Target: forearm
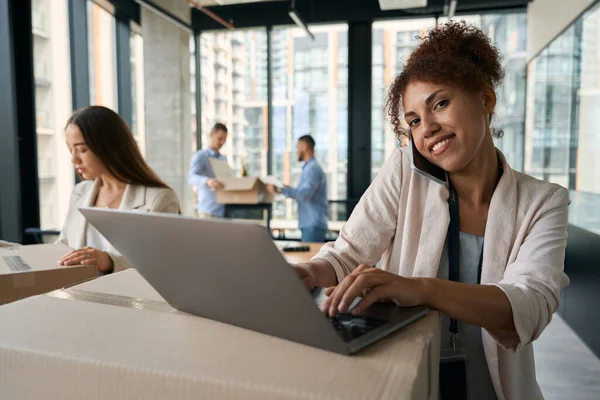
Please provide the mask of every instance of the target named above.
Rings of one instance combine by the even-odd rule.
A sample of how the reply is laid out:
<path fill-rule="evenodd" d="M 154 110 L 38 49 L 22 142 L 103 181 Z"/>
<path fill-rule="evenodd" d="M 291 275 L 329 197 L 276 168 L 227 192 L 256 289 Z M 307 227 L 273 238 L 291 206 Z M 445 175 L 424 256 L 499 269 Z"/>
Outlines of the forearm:
<path fill-rule="evenodd" d="M 329 262 L 323 259 L 317 259 L 301 265 L 313 272 L 316 279 L 315 286 L 320 287 L 329 287 L 337 285 L 337 280 L 334 268 Z"/>
<path fill-rule="evenodd" d="M 190 173 L 188 176 L 188 180 L 191 185 L 194 185 L 199 187 L 204 186 L 205 186 L 209 177 L 197 174 L 198 173 Z"/>
<path fill-rule="evenodd" d="M 298 189 L 287 186 L 286 186 L 281 189 L 281 193 L 286 197 L 289 198 L 296 199 L 296 196 L 297 190 Z"/>
<path fill-rule="evenodd" d="M 509 331 L 515 331 L 512 309 L 509 300 L 501 289 L 492 285 L 469 284 L 430 278 L 423 278 L 422 282 L 424 298 L 423 304 L 440 311 L 451 318 L 488 329 L 495 329 Z"/>

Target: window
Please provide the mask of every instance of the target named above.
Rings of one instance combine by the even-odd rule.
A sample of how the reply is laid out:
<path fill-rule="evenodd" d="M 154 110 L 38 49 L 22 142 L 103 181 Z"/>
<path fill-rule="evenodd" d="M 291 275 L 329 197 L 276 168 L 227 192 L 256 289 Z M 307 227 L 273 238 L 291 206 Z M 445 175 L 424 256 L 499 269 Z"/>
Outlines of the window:
<path fill-rule="evenodd" d="M 135 137 L 141 152 L 145 156 L 145 125 L 144 78 L 143 38 L 139 33 L 132 32 L 130 40 L 131 56 L 131 67 L 132 99 L 133 106 L 132 123 L 132 132 Z"/>
<path fill-rule="evenodd" d="M 527 78 L 526 73 L 526 31 L 527 21 L 525 13 L 510 13 L 506 14 L 492 14 L 482 15 L 479 26 L 488 34 L 503 56 L 502 62 L 505 72 L 505 77 L 502 85 L 497 88 L 497 104 L 491 126 L 503 131 L 504 135 L 501 139 L 495 139 L 496 145 L 502 151 L 510 165 L 517 170 L 522 170 L 524 161 L 524 153 L 523 144 L 525 132 L 525 110 L 526 106 L 525 99 Z"/>
<path fill-rule="evenodd" d="M 348 25 L 322 25 L 310 27 L 315 37 L 314 41 L 307 37 L 303 30 L 293 27 L 284 27 L 276 28 L 272 31 L 273 83 L 273 147 L 272 156 L 273 174 L 277 176 L 284 182 L 296 186 L 303 166 L 296 158 L 296 140 L 302 135 L 311 134 L 316 142 L 316 158 L 328 177 L 328 196 L 330 200 L 342 200 L 347 198 L 347 186 L 346 182 L 348 146 L 347 142 L 348 38 Z M 293 220 L 297 218 L 296 206 L 292 200 L 278 199 L 273 206 L 273 219 Z"/>
<path fill-rule="evenodd" d="M 88 1 L 88 44 L 90 80 L 90 104 L 95 105 L 101 105 L 110 108 L 115 111 L 118 111 L 117 104 L 116 56 L 116 40 L 115 19 L 111 14 L 95 3 Z"/>
<path fill-rule="evenodd" d="M 544 49 L 528 66 L 529 73 L 527 107 L 527 127 L 525 139 L 525 172 L 539 178 L 560 184 L 571 190 L 571 204 L 569 208 L 569 222 L 600 235 L 600 217 L 596 211 L 600 204 L 600 159 L 596 156 L 600 150 L 600 97 L 600 2 L 594 7 L 586 12 Z"/>
<path fill-rule="evenodd" d="M 243 163 L 247 168 L 248 174 L 254 176 L 263 176 L 267 174 L 267 75 L 267 38 L 265 29 L 241 30 L 232 32 L 201 33 L 201 58 L 207 62 L 201 68 L 202 116 L 202 141 L 207 144 L 210 131 L 216 122 L 222 122 L 228 127 L 229 133 L 227 142 L 222 150 L 234 170 L 241 173 Z"/>
<path fill-rule="evenodd" d="M 496 145 L 502 150 L 511 166 L 516 169 L 522 169 L 524 153 L 523 146 L 525 119 L 526 59 L 525 47 L 526 13 L 505 13 L 464 16 L 455 17 L 482 29 L 499 49 L 503 56 L 503 65 L 506 73 L 504 83 L 497 89 L 498 99 L 492 126 L 504 132 L 503 138 L 496 140 Z M 399 145 L 382 108 L 387 89 L 393 79 L 401 70 L 403 64 L 419 42 L 418 37 L 435 25 L 435 19 L 420 19 L 389 22 L 377 22 L 373 24 L 373 49 L 378 52 L 383 49 L 383 63 L 374 54 L 373 69 L 372 147 L 372 177 L 374 178 L 394 149 Z M 448 19 L 440 18 L 437 23 L 445 23 Z"/>
<path fill-rule="evenodd" d="M 71 112 L 71 100 L 69 90 L 64 90 L 70 80 L 67 2 L 56 4 L 51 0 L 33 0 L 32 5 L 32 19 L 36 114 L 40 215 L 41 229 L 60 229 L 66 216 L 69 202 L 69 197 L 74 185 L 74 174 L 64 136 L 64 126 Z"/>
<path fill-rule="evenodd" d="M 372 179 L 376 176 L 387 159 L 399 145 L 398 141 L 391 127 L 383 109 L 387 90 L 392 81 L 401 70 L 405 60 L 412 50 L 419 42 L 413 37 L 436 25 L 434 18 L 409 20 L 377 22 L 373 24 L 372 44 L 373 48 L 372 89 L 372 137 L 371 141 L 372 153 L 372 162 L 371 171 Z"/>

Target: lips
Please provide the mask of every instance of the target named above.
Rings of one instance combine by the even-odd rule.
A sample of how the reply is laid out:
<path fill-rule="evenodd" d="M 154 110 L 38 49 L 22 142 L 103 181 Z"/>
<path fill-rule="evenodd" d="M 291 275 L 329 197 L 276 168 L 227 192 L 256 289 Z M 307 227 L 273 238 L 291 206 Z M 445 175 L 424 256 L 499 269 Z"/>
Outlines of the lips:
<path fill-rule="evenodd" d="M 454 134 L 449 134 L 447 135 L 441 136 L 434 139 L 428 146 L 428 150 L 433 153 L 435 153 L 450 142 L 452 141 L 455 136 Z"/>

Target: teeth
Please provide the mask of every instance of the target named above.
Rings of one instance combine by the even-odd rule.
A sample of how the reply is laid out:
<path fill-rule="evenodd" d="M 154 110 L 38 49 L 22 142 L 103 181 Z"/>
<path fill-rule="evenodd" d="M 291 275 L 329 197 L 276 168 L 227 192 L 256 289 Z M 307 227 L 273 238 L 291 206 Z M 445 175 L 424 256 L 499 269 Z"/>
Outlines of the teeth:
<path fill-rule="evenodd" d="M 439 142 L 435 145 L 434 146 L 432 150 L 435 151 L 441 147 L 445 144 L 452 140 L 452 138 L 449 138 L 443 141 Z"/>

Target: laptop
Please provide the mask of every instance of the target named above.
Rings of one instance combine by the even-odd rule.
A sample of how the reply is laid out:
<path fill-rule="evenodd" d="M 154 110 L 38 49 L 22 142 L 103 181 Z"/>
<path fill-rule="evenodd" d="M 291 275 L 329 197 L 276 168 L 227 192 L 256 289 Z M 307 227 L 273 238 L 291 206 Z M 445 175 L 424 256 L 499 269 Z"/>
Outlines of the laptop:
<path fill-rule="evenodd" d="M 184 312 L 341 354 L 353 354 L 425 315 L 429 310 L 425 307 L 402 308 L 391 304 L 377 303 L 360 315 L 345 314 L 332 318 L 324 315 L 318 307 L 326 300 L 322 288 L 309 292 L 292 267 L 287 263 L 265 227 L 249 222 L 184 217 L 176 214 L 147 213 L 95 208 L 79 208 L 82 214 L 134 267 L 172 307 Z"/>

